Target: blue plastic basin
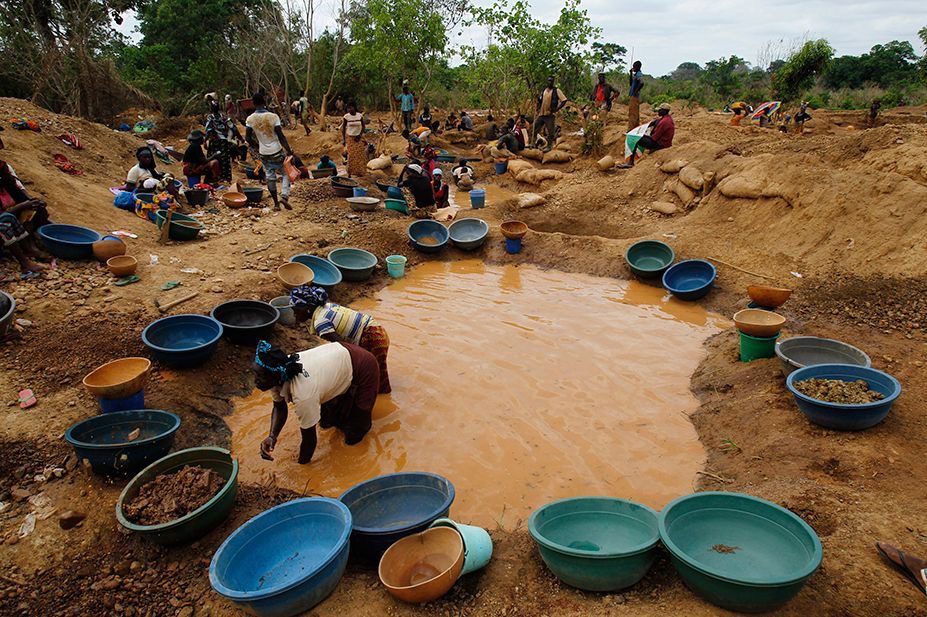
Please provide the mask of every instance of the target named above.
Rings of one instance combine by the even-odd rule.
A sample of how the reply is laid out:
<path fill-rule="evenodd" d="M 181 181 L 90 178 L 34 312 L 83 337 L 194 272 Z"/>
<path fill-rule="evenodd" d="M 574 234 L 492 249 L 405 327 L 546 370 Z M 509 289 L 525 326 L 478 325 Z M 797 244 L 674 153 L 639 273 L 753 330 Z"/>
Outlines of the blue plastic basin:
<path fill-rule="evenodd" d="M 159 319 L 148 325 L 142 332 L 143 343 L 151 350 L 156 360 L 170 367 L 183 368 L 197 366 L 209 359 L 214 352 L 223 333 L 223 325 L 211 317 L 195 314 L 180 314 Z"/>
<path fill-rule="evenodd" d="M 88 460 L 94 472 L 106 475 L 132 475 L 152 462 L 166 455 L 172 446 L 175 434 L 182 422 L 176 414 L 158 410 L 130 410 L 96 415 L 73 425 L 65 431 L 65 440 L 73 447 L 78 458 Z M 140 431 L 137 438 L 131 441 L 127 438 L 136 428 Z"/>
<path fill-rule="evenodd" d="M 872 427 L 886 418 L 895 400 L 901 395 L 901 386 L 898 380 L 886 373 L 869 367 L 846 364 L 818 364 L 792 371 L 787 378 L 786 383 L 798 406 L 808 419 L 819 425 L 838 430 L 861 430 Z M 869 384 L 869 388 L 884 395 L 884 399 L 864 404 L 846 404 L 827 402 L 812 398 L 798 391 L 795 387 L 796 383 L 813 378 L 851 381 L 864 380 Z"/>
<path fill-rule="evenodd" d="M 97 232 L 88 228 L 65 224 L 48 224 L 38 228 L 38 234 L 48 252 L 61 259 L 72 260 L 89 259 L 93 257 L 92 244 L 103 237 Z"/>
<path fill-rule="evenodd" d="M 447 242 L 449 238 L 449 233 L 447 228 L 442 224 L 436 221 L 428 219 L 422 219 L 411 223 L 408 228 L 408 236 L 413 247 L 418 250 L 427 253 L 433 253 L 439 251 Z"/>
<path fill-rule="evenodd" d="M 340 270 L 331 262 L 324 258 L 306 254 L 299 254 L 291 257 L 288 261 L 301 263 L 313 270 L 314 275 L 313 284 L 321 286 L 329 289 L 340 283 L 343 277 Z"/>
<path fill-rule="evenodd" d="M 822 561 L 822 546 L 814 530 L 795 514 L 773 503 L 745 494 L 718 492 L 702 492 L 678 498 L 666 506 L 659 516 L 659 529 L 662 542 L 670 554 L 674 565 L 688 587 L 713 604 L 738 612 L 762 612 L 776 610 L 797 594 Z"/>
<path fill-rule="evenodd" d="M 680 300 L 694 300 L 699 299 L 707 295 L 713 285 L 717 274 L 715 266 L 708 261 L 697 259 L 681 261 L 670 267 L 664 272 L 662 280 L 664 287 Z"/>
<path fill-rule="evenodd" d="M 384 551 L 396 541 L 408 535 L 422 531 L 437 519 L 447 516 L 455 497 L 454 486 L 449 480 L 439 475 L 422 472 L 405 472 L 379 476 L 356 485 L 341 495 L 340 499 L 351 511 L 353 518 L 352 544 L 354 553 L 362 561 L 378 560 Z"/>
<path fill-rule="evenodd" d="M 463 250 L 473 250 L 481 246 L 485 241 L 489 232 L 489 226 L 485 221 L 475 218 L 465 218 L 454 222 L 448 227 L 449 238 L 454 245 Z"/>
<path fill-rule="evenodd" d="M 210 582 L 215 591 L 239 605 L 242 609 L 261 617 L 287 617 L 307 611 L 326 598 L 335 589 L 343 574 L 348 560 L 352 515 L 346 506 L 337 500 L 317 497 L 297 499 L 272 508 L 252 518 L 232 533 L 220 546 L 212 558 L 209 569 Z"/>
<path fill-rule="evenodd" d="M 634 274 L 642 278 L 656 278 L 663 275 L 675 259 L 675 254 L 672 248 L 664 242 L 653 240 L 644 240 L 632 244 L 626 251 L 625 258 L 630 268 Z"/>
<path fill-rule="evenodd" d="M 332 263 L 340 270 L 344 280 L 353 282 L 362 281 L 369 279 L 378 261 L 375 255 L 362 249 L 354 248 L 339 248 L 330 252 L 327 259 Z"/>

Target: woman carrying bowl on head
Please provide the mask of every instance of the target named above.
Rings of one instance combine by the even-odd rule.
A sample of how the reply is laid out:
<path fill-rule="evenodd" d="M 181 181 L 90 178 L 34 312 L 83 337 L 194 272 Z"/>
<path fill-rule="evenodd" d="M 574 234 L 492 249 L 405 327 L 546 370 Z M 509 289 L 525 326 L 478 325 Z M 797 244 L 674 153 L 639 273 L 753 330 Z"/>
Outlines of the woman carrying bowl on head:
<path fill-rule="evenodd" d="M 253 367 L 256 388 L 265 391 L 271 390 L 274 399 L 269 436 L 260 443 L 260 454 L 266 460 L 271 460 L 280 433 L 288 418 L 289 404 L 293 406 L 300 423 L 301 441 L 298 464 L 310 463 L 317 445 L 316 424 L 324 428 L 336 427 L 344 431 L 346 445 L 359 443 L 372 426 L 372 409 L 376 399 L 379 380 L 379 370 L 376 359 L 368 351 L 349 343 L 329 343 L 295 354 L 288 354 L 264 341 L 259 341 Z"/>
<path fill-rule="evenodd" d="M 329 302 L 327 292 L 321 287 L 309 285 L 302 285 L 290 291 L 290 300 L 298 324 L 308 320 L 309 332 L 331 342 L 348 342 L 359 346 L 372 354 L 378 363 L 379 371 L 379 393 L 386 394 L 391 392 L 387 366 L 387 356 L 390 342 L 386 330 L 370 316 L 350 308 Z"/>

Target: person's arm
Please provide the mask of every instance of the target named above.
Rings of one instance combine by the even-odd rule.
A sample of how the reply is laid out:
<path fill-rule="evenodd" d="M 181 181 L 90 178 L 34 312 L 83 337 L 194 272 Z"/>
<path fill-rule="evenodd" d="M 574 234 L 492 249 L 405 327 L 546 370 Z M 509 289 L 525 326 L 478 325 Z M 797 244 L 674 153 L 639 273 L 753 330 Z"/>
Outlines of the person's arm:
<path fill-rule="evenodd" d="M 363 134 L 366 130 L 367 124 L 366 118 L 362 116 L 361 123 L 362 126 L 361 131 L 362 136 Z"/>
<path fill-rule="evenodd" d="M 257 152 L 259 149 L 259 145 L 254 131 L 251 126 L 246 126 L 246 140 L 249 147 L 253 152 Z"/>
<path fill-rule="evenodd" d="M 13 214 L 17 214 L 20 212 L 37 209 L 45 205 L 40 199 L 28 199 L 6 209 L 6 212 Z"/>
<path fill-rule="evenodd" d="M 563 93 L 560 89 L 557 90 L 558 100 L 558 106 L 557 110 L 558 112 L 563 109 L 563 108 L 569 100 Z"/>
<path fill-rule="evenodd" d="M 292 156 L 293 152 L 282 130 L 282 125 L 277 125 L 274 130 L 277 137 L 281 144 L 284 148 L 288 155 Z"/>
<path fill-rule="evenodd" d="M 343 118 L 342 121 L 341 128 L 342 144 L 346 146 L 346 136 L 347 122 L 346 118 Z"/>
<path fill-rule="evenodd" d="M 327 341 L 334 343 L 348 342 L 336 332 L 334 330 L 323 335 L 320 335 L 320 337 Z"/>
<path fill-rule="evenodd" d="M 271 420 L 269 436 L 262 441 L 260 445 L 260 449 L 261 457 L 266 460 L 273 460 L 272 453 L 275 447 L 278 437 L 284 426 L 288 417 L 288 406 L 284 399 L 279 401 L 274 401 Z"/>

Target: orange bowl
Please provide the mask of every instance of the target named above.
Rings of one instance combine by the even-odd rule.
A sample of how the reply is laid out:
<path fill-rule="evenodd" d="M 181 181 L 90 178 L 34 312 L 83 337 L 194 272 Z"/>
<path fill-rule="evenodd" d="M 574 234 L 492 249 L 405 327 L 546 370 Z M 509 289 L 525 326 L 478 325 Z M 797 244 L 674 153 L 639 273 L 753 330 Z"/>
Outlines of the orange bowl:
<path fill-rule="evenodd" d="M 307 285 L 312 283 L 314 279 L 314 271 L 304 264 L 297 262 L 288 262 L 278 267 L 276 273 L 278 279 L 286 289 L 291 290 L 302 285 Z"/>
<path fill-rule="evenodd" d="M 223 202 L 230 208 L 244 208 L 247 204 L 247 198 L 244 193 L 236 192 L 226 192 L 222 197 Z"/>
<path fill-rule="evenodd" d="M 106 263 L 108 268 L 113 275 L 117 277 L 121 277 L 128 276 L 135 273 L 138 263 L 135 257 L 127 255 L 120 255 L 108 259 Z"/>
<path fill-rule="evenodd" d="M 505 238 L 510 239 L 519 239 L 524 237 L 528 230 L 528 226 L 524 222 L 518 221 L 506 221 L 501 224 L 500 228 Z"/>
<path fill-rule="evenodd" d="M 92 243 L 92 251 L 94 255 L 99 261 L 104 262 L 113 257 L 126 254 L 127 247 L 123 241 L 112 239 L 105 239 Z"/>
<path fill-rule="evenodd" d="M 83 378 L 83 384 L 92 396 L 107 399 L 116 399 L 131 396 L 143 388 L 147 382 L 151 366 L 151 360 L 141 357 L 129 357 L 112 361 L 100 366 Z"/>
<path fill-rule="evenodd" d="M 759 285 L 748 286 L 748 295 L 758 306 L 769 308 L 777 308 L 786 302 L 789 298 L 792 292 L 790 289 Z"/>
<path fill-rule="evenodd" d="M 760 309 L 744 309 L 735 313 L 733 318 L 738 329 L 745 334 L 752 336 L 765 338 L 775 336 L 780 332 L 786 321 L 785 317 L 774 312 Z"/>
<path fill-rule="evenodd" d="M 434 527 L 420 533 L 405 537 L 392 545 L 381 557 L 378 570 L 379 578 L 390 594 L 399 599 L 411 603 L 425 603 L 438 599 L 450 590 L 460 575 L 464 562 L 464 547 L 460 532 L 450 527 Z"/>

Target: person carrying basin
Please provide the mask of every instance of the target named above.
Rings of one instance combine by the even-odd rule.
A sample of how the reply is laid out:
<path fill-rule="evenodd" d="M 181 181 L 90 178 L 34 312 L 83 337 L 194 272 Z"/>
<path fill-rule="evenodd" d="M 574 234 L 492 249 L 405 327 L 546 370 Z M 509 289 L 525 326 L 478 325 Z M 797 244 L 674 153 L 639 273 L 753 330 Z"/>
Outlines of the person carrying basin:
<path fill-rule="evenodd" d="M 321 286 L 303 285 L 290 290 L 290 300 L 297 323 L 307 322 L 309 332 L 331 342 L 348 342 L 357 345 L 371 353 L 376 358 L 379 369 L 379 394 L 386 394 L 391 392 L 387 366 L 387 358 L 390 341 L 385 328 L 377 323 L 373 317 L 347 307 L 329 302 L 329 295 Z"/>
<path fill-rule="evenodd" d="M 346 445 L 354 445 L 360 442 L 372 426 L 372 409 L 376 399 L 379 380 L 379 368 L 372 354 L 356 345 L 345 342 L 324 344 L 296 354 L 288 354 L 265 341 L 260 341 L 257 346 L 253 369 L 256 387 L 263 391 L 272 391 L 273 401 L 269 435 L 260 444 L 260 456 L 266 460 L 274 460 L 272 455 L 292 405 L 300 424 L 301 440 L 297 462 L 304 465 L 310 462 L 317 446 L 317 425 L 326 428 L 336 427 L 343 431 Z"/>

